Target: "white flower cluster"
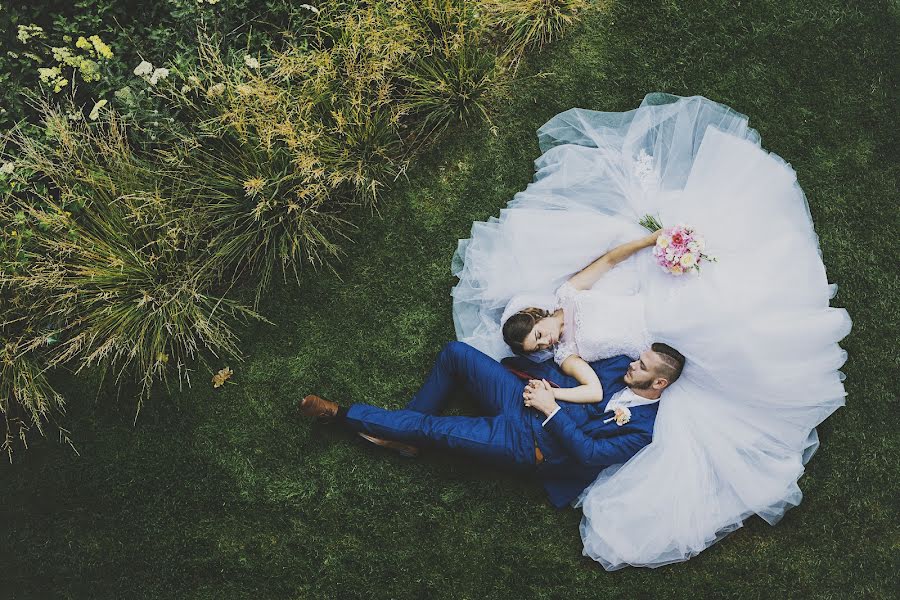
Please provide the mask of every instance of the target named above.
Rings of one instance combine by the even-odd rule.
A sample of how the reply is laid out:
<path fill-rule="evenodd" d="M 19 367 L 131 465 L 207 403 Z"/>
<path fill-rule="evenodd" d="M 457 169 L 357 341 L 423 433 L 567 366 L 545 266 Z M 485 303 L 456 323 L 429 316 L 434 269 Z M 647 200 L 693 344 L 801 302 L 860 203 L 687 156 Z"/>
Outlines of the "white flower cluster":
<path fill-rule="evenodd" d="M 0 175 L 7 176 L 13 174 L 15 167 L 15 162 L 8 162 L 1 165 L 0 168 Z"/>
<path fill-rule="evenodd" d="M 146 61 L 142 61 L 134 70 L 134 74 L 144 79 L 154 86 L 161 80 L 167 78 L 170 72 L 167 68 L 154 68 L 150 62 Z"/>
<path fill-rule="evenodd" d="M 244 55 L 244 61 L 245 65 L 252 69 L 260 69 L 260 64 L 258 59 L 250 55 Z"/>

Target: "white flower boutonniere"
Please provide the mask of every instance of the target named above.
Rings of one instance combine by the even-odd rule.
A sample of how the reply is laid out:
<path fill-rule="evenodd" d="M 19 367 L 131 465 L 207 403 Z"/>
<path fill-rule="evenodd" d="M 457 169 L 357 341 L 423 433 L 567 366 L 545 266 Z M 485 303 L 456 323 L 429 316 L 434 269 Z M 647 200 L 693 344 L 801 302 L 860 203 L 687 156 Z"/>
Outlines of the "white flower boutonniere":
<path fill-rule="evenodd" d="M 614 420 L 618 426 L 622 426 L 630 421 L 631 415 L 630 409 L 626 407 L 616 407 L 614 410 L 614 416 L 608 419 L 604 420 L 604 424 Z"/>

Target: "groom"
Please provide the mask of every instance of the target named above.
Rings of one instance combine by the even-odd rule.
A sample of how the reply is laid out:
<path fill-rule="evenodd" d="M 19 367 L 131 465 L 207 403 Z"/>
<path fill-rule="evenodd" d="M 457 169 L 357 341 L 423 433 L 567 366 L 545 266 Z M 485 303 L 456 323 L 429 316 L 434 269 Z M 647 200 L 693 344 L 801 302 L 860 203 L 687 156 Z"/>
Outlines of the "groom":
<path fill-rule="evenodd" d="M 603 401 L 592 404 L 580 404 L 554 400 L 553 387 L 574 387 L 579 383 L 563 374 L 552 361 L 536 364 L 524 358 L 505 359 L 502 364 L 465 343 L 453 341 L 445 345 L 423 385 L 403 410 L 389 410 L 365 404 L 354 404 L 346 408 L 312 394 L 300 400 L 299 409 L 304 416 L 341 422 L 370 442 L 409 456 L 417 456 L 419 444 L 455 450 L 501 465 L 534 471 L 541 480 L 554 507 L 560 508 L 572 502 L 606 466 L 626 462 L 651 441 L 660 394 L 680 376 L 685 357 L 666 344 L 656 343 L 633 361 L 624 355 L 591 363 L 603 386 Z M 479 403 L 483 417 L 439 416 L 454 391 L 462 390 Z M 618 423 L 614 415 L 630 412 L 630 421 L 620 417 Z"/>

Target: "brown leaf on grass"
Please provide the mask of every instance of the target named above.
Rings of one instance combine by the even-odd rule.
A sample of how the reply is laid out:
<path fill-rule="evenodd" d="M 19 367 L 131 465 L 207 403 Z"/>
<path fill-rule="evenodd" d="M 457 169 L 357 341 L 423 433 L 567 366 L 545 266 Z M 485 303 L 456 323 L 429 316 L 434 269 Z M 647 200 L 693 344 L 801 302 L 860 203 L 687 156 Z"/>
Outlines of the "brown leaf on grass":
<path fill-rule="evenodd" d="M 229 367 L 225 367 L 217 372 L 212 378 L 213 387 L 217 388 L 223 385 L 231 376 L 233 372 Z"/>

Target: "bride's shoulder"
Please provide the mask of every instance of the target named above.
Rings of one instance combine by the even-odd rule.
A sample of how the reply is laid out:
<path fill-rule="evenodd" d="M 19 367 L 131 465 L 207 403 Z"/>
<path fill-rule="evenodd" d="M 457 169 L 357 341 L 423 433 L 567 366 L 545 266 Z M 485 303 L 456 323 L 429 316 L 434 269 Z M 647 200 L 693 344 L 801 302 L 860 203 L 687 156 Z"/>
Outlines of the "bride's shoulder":
<path fill-rule="evenodd" d="M 566 281 L 556 290 L 556 297 L 559 304 L 562 304 L 571 300 L 581 291 L 576 288 L 568 281 Z"/>

